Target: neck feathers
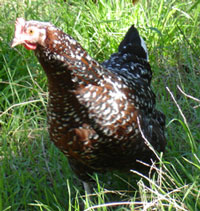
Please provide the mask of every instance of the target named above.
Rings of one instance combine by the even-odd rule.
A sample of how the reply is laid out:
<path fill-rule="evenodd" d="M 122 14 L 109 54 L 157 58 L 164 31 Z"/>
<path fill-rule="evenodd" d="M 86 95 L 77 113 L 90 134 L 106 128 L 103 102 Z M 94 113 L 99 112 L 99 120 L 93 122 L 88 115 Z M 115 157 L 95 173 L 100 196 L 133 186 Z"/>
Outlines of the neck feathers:
<path fill-rule="evenodd" d="M 72 89 L 72 83 L 74 87 L 75 86 L 85 85 L 89 83 L 92 84 L 96 83 L 102 75 L 103 71 L 103 67 L 89 56 L 85 50 L 81 46 L 81 45 L 68 35 L 62 32 L 61 30 L 57 29 L 58 30 L 48 31 L 47 30 L 46 47 L 38 46 L 36 51 L 36 55 L 38 58 L 46 73 L 50 83 L 58 84 L 58 80 L 61 82 L 59 84 L 67 83 Z"/>

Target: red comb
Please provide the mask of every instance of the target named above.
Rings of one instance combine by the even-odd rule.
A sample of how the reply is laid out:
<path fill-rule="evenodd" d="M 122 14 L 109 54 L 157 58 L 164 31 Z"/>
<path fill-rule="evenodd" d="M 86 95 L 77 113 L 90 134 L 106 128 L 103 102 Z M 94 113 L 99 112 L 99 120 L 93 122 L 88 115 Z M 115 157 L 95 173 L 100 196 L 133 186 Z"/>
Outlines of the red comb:
<path fill-rule="evenodd" d="M 22 43 L 20 41 L 22 40 L 20 39 L 22 35 L 22 34 L 25 24 L 25 20 L 22 18 L 17 18 L 15 24 L 15 33 L 14 38 L 11 44 L 11 47 L 15 47 L 17 45 Z"/>
<path fill-rule="evenodd" d="M 23 28 L 25 25 L 25 20 L 22 18 L 17 18 L 15 24 L 15 34 L 18 35 L 16 34 L 21 34 L 23 30 Z"/>

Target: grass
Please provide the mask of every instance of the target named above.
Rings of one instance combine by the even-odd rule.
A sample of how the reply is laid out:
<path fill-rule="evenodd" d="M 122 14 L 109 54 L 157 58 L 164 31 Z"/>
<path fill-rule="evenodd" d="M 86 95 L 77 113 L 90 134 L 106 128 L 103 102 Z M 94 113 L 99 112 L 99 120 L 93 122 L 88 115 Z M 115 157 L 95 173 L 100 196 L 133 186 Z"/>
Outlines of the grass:
<path fill-rule="evenodd" d="M 99 0 L 97 5 L 90 0 L 86 2 L 75 0 L 65 2 L 61 0 L 23 0 L 16 0 L 12 1 L 2 0 L 0 10 L 0 210 L 81 210 L 81 204 L 85 204 L 84 210 L 191 210 L 200 211 L 200 108 L 198 99 L 200 99 L 199 73 L 200 65 L 199 30 L 200 24 L 200 1 L 161 0 L 159 4 L 156 0 L 149 1 L 141 0 L 134 6 L 129 0 L 113 1 Z M 84 192 L 80 183 L 71 171 L 64 155 L 50 142 L 46 127 L 46 114 L 47 94 L 46 79 L 44 73 L 32 52 L 26 50 L 22 47 L 11 49 L 9 44 L 13 37 L 15 19 L 20 16 L 31 19 L 50 21 L 78 40 L 89 53 L 93 57 L 99 61 L 105 60 L 111 53 L 115 52 L 121 39 L 131 24 L 136 26 L 146 41 L 149 51 L 151 65 L 154 72 L 152 86 L 157 96 L 158 108 L 164 112 L 167 118 L 166 136 L 167 140 L 167 149 L 161 161 L 160 168 L 156 167 L 156 173 L 152 179 L 132 170 L 127 181 L 126 176 L 113 174 L 103 175 L 95 175 L 96 187 L 92 201 L 84 196 Z M 184 93 L 197 98 L 196 100 L 191 99 Z M 183 92 L 179 90 L 178 85 Z"/>

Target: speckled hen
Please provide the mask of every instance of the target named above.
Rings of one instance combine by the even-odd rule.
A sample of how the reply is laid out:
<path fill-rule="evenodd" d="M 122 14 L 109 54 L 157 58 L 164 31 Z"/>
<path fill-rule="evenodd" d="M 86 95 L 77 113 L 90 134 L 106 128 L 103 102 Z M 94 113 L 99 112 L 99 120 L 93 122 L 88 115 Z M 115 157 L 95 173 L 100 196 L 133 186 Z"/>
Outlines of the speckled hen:
<path fill-rule="evenodd" d="M 150 86 L 151 82 L 152 74 L 150 66 L 148 62 L 148 56 L 146 46 L 135 27 L 131 26 L 122 42 L 121 42 L 117 53 L 111 55 L 109 59 L 101 64 L 90 57 L 77 41 L 50 23 L 35 21 L 26 21 L 22 18 L 17 18 L 15 28 L 15 36 L 12 43 L 12 47 L 20 44 L 24 45 L 27 49 L 34 50 L 37 57 L 45 72 L 48 79 L 49 98 L 48 109 L 48 121 L 50 138 L 55 144 L 67 157 L 72 168 L 78 177 L 85 182 L 90 180 L 89 175 L 95 172 L 101 172 L 113 170 L 127 170 L 132 169 L 141 170 L 144 166 L 137 160 L 150 163 L 152 158 L 155 161 L 156 157 L 143 138 L 142 133 L 157 152 L 164 151 L 166 142 L 164 134 L 165 120 L 165 116 L 155 108 L 155 96 Z"/>

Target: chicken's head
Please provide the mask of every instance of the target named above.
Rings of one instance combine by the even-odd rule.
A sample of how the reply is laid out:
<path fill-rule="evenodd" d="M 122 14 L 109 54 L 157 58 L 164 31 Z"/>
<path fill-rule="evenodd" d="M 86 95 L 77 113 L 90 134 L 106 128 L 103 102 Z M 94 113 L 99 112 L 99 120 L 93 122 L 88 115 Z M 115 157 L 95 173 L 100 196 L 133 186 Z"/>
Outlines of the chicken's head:
<path fill-rule="evenodd" d="M 52 26 L 51 24 L 46 22 L 32 21 L 26 21 L 22 18 L 17 18 L 15 24 L 15 35 L 13 40 L 11 44 L 11 47 L 14 47 L 20 44 L 24 45 L 28 50 L 34 50 L 37 48 L 38 44 L 44 47 L 45 47 L 46 32 L 47 28 Z"/>

